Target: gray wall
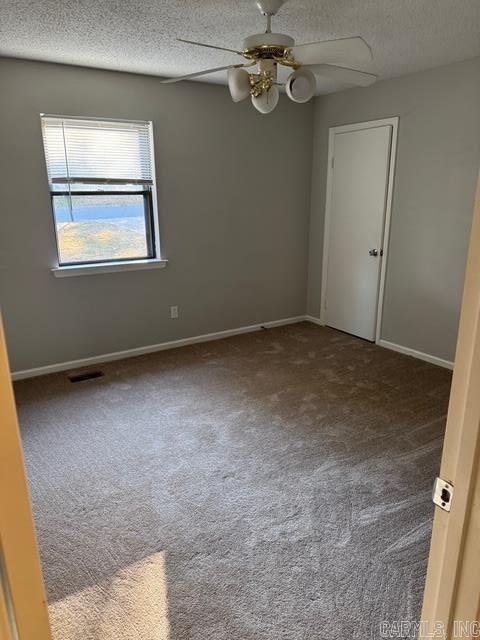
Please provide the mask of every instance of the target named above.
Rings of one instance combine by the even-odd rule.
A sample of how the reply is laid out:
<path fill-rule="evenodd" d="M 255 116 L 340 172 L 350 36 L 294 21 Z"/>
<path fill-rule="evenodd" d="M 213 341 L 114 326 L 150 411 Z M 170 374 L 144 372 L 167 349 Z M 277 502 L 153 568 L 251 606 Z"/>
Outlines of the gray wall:
<path fill-rule="evenodd" d="M 306 306 L 307 254 L 313 120 L 313 105 L 294 105 L 283 96 L 275 113 L 263 117 L 247 102 L 233 105 L 226 88 L 189 82 L 163 87 L 157 78 L 35 62 L 0 59 L 0 297 L 12 368 L 19 370 L 303 314 Z M 157 180 L 163 251 L 169 262 L 164 270 L 128 272 L 57 279 L 49 272 L 55 261 L 55 244 L 41 136 L 39 113 L 153 120 L 154 125 Z M 179 305 L 179 320 L 169 320 L 169 305 Z"/>
<path fill-rule="evenodd" d="M 454 356 L 466 254 L 476 178 L 480 161 L 480 59 L 477 59 L 317 99 L 314 105 L 295 105 L 282 97 L 278 109 L 267 117 L 257 113 L 248 102 L 233 105 L 224 87 L 193 83 L 161 86 L 156 78 L 43 63 L 2 59 L 0 65 L 0 298 L 13 370 L 18 370 L 303 314 L 319 315 L 328 126 L 400 115 L 400 129 L 382 338 L 449 360 Z M 55 245 L 38 113 L 153 120 L 163 252 L 169 263 L 166 269 L 57 279 L 49 271 L 55 260 Z M 307 257 L 312 134 L 314 146 L 307 303 Z M 169 320 L 169 305 L 179 304 L 180 319 Z"/>
<path fill-rule="evenodd" d="M 449 360 L 453 360 L 457 334 L 467 248 L 473 205 L 475 184 L 480 162 L 480 58 L 380 83 L 369 88 L 352 90 L 317 99 L 315 108 L 314 154 L 312 180 L 312 205 L 309 262 L 308 314 L 319 316 L 320 304 L 326 169 L 328 145 L 328 127 L 400 115 L 398 147 L 382 334 L 383 339 Z"/>

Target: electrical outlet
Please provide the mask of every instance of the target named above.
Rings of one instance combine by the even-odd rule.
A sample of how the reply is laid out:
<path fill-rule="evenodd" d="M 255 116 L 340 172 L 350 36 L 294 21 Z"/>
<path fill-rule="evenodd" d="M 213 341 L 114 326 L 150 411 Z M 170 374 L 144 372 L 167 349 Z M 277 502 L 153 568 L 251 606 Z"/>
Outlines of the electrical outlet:
<path fill-rule="evenodd" d="M 178 306 L 171 306 L 170 309 L 170 318 L 173 319 L 177 319 L 178 317 Z"/>

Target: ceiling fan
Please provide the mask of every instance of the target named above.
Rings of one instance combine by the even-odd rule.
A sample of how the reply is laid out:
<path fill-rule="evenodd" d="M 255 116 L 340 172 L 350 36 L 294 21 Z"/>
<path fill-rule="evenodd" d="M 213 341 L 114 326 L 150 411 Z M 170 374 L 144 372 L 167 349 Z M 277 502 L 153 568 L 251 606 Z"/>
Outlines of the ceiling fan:
<path fill-rule="evenodd" d="M 209 69 L 177 77 L 162 80 L 163 83 L 171 83 L 194 78 L 228 69 L 228 84 L 233 101 L 238 102 L 250 96 L 255 109 L 265 114 L 273 111 L 279 100 L 279 87 L 282 83 L 277 82 L 277 66 L 281 65 L 293 69 L 284 86 L 288 97 L 295 102 L 302 103 L 311 99 L 316 91 L 316 75 L 352 85 L 367 86 L 377 81 L 375 75 L 350 68 L 350 66 L 369 62 L 372 58 L 371 48 L 360 36 L 296 45 L 294 39 L 287 35 L 271 32 L 271 21 L 286 0 L 258 0 L 256 4 L 261 13 L 267 18 L 266 32 L 249 36 L 244 41 L 242 51 L 178 38 L 179 42 L 230 52 L 243 57 L 246 62 Z M 245 69 L 257 66 L 256 72 L 250 72 Z"/>

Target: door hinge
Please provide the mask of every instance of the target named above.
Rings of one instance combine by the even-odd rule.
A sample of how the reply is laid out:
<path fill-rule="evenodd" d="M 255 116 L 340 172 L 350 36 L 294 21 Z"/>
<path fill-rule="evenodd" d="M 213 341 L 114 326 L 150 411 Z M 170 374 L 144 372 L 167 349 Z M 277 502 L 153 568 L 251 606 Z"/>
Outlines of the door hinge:
<path fill-rule="evenodd" d="M 451 510 L 451 506 L 453 497 L 453 492 L 454 488 L 452 484 L 446 481 L 439 477 L 437 477 L 434 483 L 432 495 L 433 502 L 438 506 L 448 512 Z"/>
<path fill-rule="evenodd" d="M 331 167 L 333 170 L 334 166 L 334 158 L 332 155 L 331 162 Z"/>

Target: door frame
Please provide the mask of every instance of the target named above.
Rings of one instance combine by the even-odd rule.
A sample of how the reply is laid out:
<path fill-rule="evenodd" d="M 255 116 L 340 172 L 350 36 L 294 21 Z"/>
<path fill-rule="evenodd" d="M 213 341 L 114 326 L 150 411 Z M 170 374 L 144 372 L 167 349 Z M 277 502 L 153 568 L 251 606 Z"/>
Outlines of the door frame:
<path fill-rule="evenodd" d="M 480 180 L 479 176 L 469 247 L 454 371 L 452 382 L 443 450 L 439 476 L 455 486 L 450 512 L 435 506 L 435 512 L 421 619 L 422 625 L 419 640 L 435 638 L 469 638 L 478 637 L 478 626 L 468 632 L 455 630 L 455 622 L 478 621 L 480 596 L 479 553 L 478 542 L 480 531 L 480 397 L 478 391 L 480 384 L 480 257 Z"/>
<path fill-rule="evenodd" d="M 0 510 L 0 637 L 9 640 L 51 640 L 46 598 L 35 533 L 16 410 L 1 315 L 0 316 Z"/>
<path fill-rule="evenodd" d="M 320 318 L 320 324 L 326 325 L 325 310 L 328 269 L 329 239 L 333 183 L 334 161 L 334 139 L 337 134 L 388 126 L 392 126 L 392 134 L 389 161 L 388 179 L 385 206 L 385 212 L 382 239 L 382 245 L 383 254 L 381 264 L 376 318 L 375 339 L 376 345 L 381 339 L 381 331 L 386 273 L 387 267 L 394 183 L 399 122 L 399 116 L 332 127 L 329 128 L 326 198 L 325 209 L 322 270 Z"/>

